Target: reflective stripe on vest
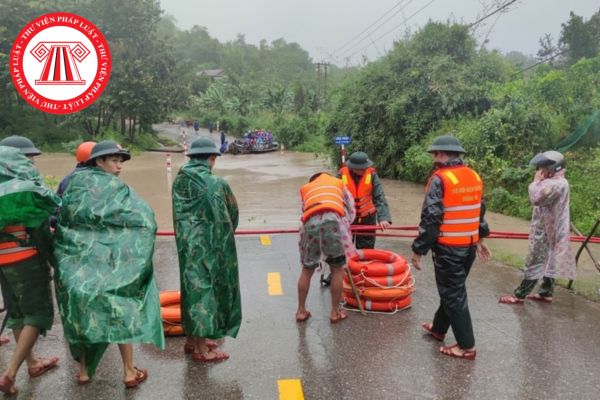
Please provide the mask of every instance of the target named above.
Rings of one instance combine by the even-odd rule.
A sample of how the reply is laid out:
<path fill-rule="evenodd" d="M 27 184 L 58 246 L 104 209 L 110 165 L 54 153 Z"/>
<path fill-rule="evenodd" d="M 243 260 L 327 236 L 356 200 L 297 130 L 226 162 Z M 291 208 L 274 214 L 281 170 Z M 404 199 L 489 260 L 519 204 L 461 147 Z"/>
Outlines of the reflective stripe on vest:
<path fill-rule="evenodd" d="M 372 195 L 373 191 L 373 186 L 372 182 L 375 169 L 371 167 L 366 168 L 364 174 L 362 175 L 357 187 L 351 175 L 350 169 L 347 167 L 342 167 L 339 171 L 343 182 L 354 198 L 356 211 L 358 217 L 365 217 L 377 212 L 377 210 L 374 204 Z"/>
<path fill-rule="evenodd" d="M 344 186 L 341 180 L 326 174 L 322 174 L 311 182 L 301 187 L 300 191 L 303 204 L 303 214 L 301 220 L 305 223 L 312 215 L 326 211 L 332 211 L 338 213 L 338 215 L 343 216 L 346 214 L 344 203 L 343 194 Z"/>
<path fill-rule="evenodd" d="M 482 180 L 476 172 L 465 166 L 457 166 L 459 167 L 443 168 L 433 174 L 439 177 L 443 183 L 444 193 L 442 201 L 444 208 L 443 220 L 437 240 L 439 244 L 450 246 L 468 246 L 479 242 L 479 230 L 481 203 L 483 188 Z"/>
<path fill-rule="evenodd" d="M 21 244 L 29 239 L 24 227 L 22 226 L 7 226 L 1 231 L 5 234 L 11 235 L 18 240 L 12 241 L 7 241 L 0 243 L 0 266 L 4 266 L 16 263 L 30 258 L 38 254 L 38 250 L 32 246 L 25 246 Z"/>

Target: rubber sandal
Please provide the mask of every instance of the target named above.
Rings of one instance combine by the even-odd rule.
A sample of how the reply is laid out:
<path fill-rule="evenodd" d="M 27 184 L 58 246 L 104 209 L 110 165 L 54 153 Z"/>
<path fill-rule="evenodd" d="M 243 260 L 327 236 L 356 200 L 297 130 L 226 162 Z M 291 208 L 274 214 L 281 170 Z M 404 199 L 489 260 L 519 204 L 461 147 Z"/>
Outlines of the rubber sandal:
<path fill-rule="evenodd" d="M 310 311 L 306 311 L 306 312 L 303 317 L 300 317 L 296 316 L 296 322 L 304 322 L 308 320 L 311 316 L 311 315 Z"/>
<path fill-rule="evenodd" d="M 14 380 L 10 378 L 10 377 L 6 375 L 2 375 L 0 378 L 0 389 L 4 394 L 9 396 L 14 395 L 18 393 L 18 391 L 14 384 Z"/>
<path fill-rule="evenodd" d="M 516 297 L 513 295 L 504 295 L 499 298 L 498 302 L 504 304 L 524 304 L 524 300 Z"/>
<path fill-rule="evenodd" d="M 184 353 L 186 354 L 190 354 L 194 353 L 194 344 L 186 342 L 184 346 Z M 216 341 L 210 340 L 206 340 L 206 344 L 209 349 L 209 350 L 213 350 L 219 347 L 219 343 Z"/>
<path fill-rule="evenodd" d="M 460 349 L 464 352 L 461 354 L 457 354 L 453 352 L 454 347 L 455 348 L 460 348 L 457 343 L 453 345 L 449 346 L 443 346 L 439 349 L 442 354 L 452 357 L 457 358 L 469 360 L 475 360 L 476 356 L 476 351 L 475 349 L 469 350 Z"/>
<path fill-rule="evenodd" d="M 528 299 L 545 303 L 550 303 L 554 300 L 553 299 L 552 297 L 548 297 L 542 296 L 538 294 L 531 294 L 527 296 L 527 300 Z"/>
<path fill-rule="evenodd" d="M 426 332 L 426 333 L 430 335 L 435 339 L 439 341 L 444 341 L 445 337 L 445 334 L 438 333 L 433 331 L 432 328 L 432 324 L 428 323 L 424 323 L 423 322 L 422 327 Z"/>
<path fill-rule="evenodd" d="M 148 372 L 146 369 L 142 369 L 135 367 L 134 368 L 136 371 L 136 375 L 134 379 L 129 381 L 124 381 L 126 388 L 134 388 L 138 386 L 142 383 L 147 380 L 148 376 Z"/>
<path fill-rule="evenodd" d="M 215 354 L 215 356 L 210 358 L 208 356 L 210 352 L 204 353 L 195 353 L 192 355 L 192 359 L 197 362 L 211 362 L 224 361 L 228 359 L 229 355 L 223 352 L 219 351 L 212 350 L 211 352 Z"/>
<path fill-rule="evenodd" d="M 29 367 L 28 370 L 29 376 L 32 378 L 38 377 L 50 370 L 54 368 L 58 364 L 59 358 L 57 357 L 54 357 L 46 359 L 42 359 L 42 365 L 37 367 Z"/>
<path fill-rule="evenodd" d="M 348 318 L 348 314 L 342 311 L 338 311 L 337 314 L 337 318 L 330 318 L 330 323 L 332 324 L 336 324 Z"/>
<path fill-rule="evenodd" d="M 0 345 L 4 345 L 9 343 L 10 341 L 9 337 L 5 336 L 0 336 Z"/>

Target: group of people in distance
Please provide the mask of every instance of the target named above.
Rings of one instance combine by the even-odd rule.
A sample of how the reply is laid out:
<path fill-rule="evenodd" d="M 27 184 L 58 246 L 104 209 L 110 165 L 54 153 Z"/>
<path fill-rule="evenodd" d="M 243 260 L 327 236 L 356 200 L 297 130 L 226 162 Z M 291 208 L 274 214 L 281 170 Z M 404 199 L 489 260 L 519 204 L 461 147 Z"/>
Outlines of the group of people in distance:
<path fill-rule="evenodd" d="M 148 379 L 148 371 L 135 365 L 133 343 L 151 343 L 162 350 L 164 343 L 159 300 L 152 262 L 157 227 L 152 209 L 135 191 L 118 178 L 125 163 L 132 155 L 113 141 L 85 142 L 77 149 L 77 167 L 59 186 L 59 196 L 47 189 L 32 160 L 41 153 L 28 138 L 13 135 L 0 141 L 0 282 L 7 314 L 7 327 L 12 329 L 17 345 L 0 379 L 0 391 L 10 395 L 17 393 L 15 379 L 22 362 L 26 362 L 31 379 L 42 375 L 59 364 L 58 357 L 41 358 L 32 351 L 39 334 L 44 334 L 52 327 L 53 311 L 51 292 L 52 266 L 57 301 L 66 340 L 73 358 L 80 364 L 75 381 L 80 385 L 89 384 L 109 343 L 117 344 L 122 358 L 124 387 L 133 389 Z M 236 337 L 241 325 L 242 311 L 235 236 L 240 211 L 228 182 L 212 173 L 220 151 L 209 137 L 195 139 L 188 152 L 189 161 L 180 168 L 172 188 L 173 217 L 180 271 L 182 324 L 187 337 L 183 352 L 198 362 L 224 361 L 230 356 L 221 350 L 225 336 Z M 475 342 L 467 299 L 466 280 L 477 253 L 484 262 L 492 256 L 483 238 L 490 234 L 485 218 L 482 178 L 463 161 L 465 151 L 456 137 L 446 135 L 436 138 L 428 151 L 432 155 L 435 167 L 427 183 L 417 237 L 412 244 L 412 265 L 420 270 L 422 257 L 431 250 L 440 302 L 432 323 L 423 323 L 424 330 L 442 342 L 451 327 L 457 343 L 439 348 L 443 355 L 471 360 L 476 358 Z M 326 172 L 316 173 L 300 190 L 302 209 L 299 249 L 302 268 L 298 282 L 298 307 L 294 318 L 300 324 L 312 317 L 305 305 L 313 273 L 323 260 L 329 264 L 332 305 L 329 317 L 331 323 L 343 322 L 348 316 L 340 307 L 343 271 L 347 258 L 359 248 L 375 247 L 374 235 L 353 238 L 351 224 L 378 225 L 382 230 L 391 227 L 391 217 L 381 182 L 366 153 L 355 152 L 336 177 Z M 524 279 L 514 293 L 500 298 L 501 303 L 520 304 L 527 298 L 551 303 L 555 276 L 573 277 L 575 265 L 569 242 L 569 192 L 563 155 L 550 151 L 538 154 L 531 162 L 537 170 L 528 192 L 534 208 Z M 539 294 L 530 295 L 538 279 L 543 279 Z"/>

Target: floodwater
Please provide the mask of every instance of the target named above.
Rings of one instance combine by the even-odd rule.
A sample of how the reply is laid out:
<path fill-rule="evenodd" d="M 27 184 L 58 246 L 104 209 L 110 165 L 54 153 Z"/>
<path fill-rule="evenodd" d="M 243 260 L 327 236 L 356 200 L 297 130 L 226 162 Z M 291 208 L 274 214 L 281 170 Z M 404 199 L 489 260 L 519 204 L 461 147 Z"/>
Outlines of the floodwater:
<path fill-rule="evenodd" d="M 313 173 L 330 170 L 328 159 L 317 158 L 314 154 L 285 151 L 260 154 L 236 155 L 226 154 L 218 158 L 214 172 L 229 182 L 240 205 L 240 229 L 298 228 L 301 208 L 299 189 Z M 167 153 L 145 152 L 134 156 L 124 166 L 120 177 L 142 196 L 154 209 L 159 230 L 173 231 L 171 208 L 170 185 L 179 168 L 188 159 L 181 153 L 171 153 L 172 174 L 167 174 Z M 424 186 L 402 181 L 383 179 L 384 188 L 390 207 L 394 225 L 418 225 Z M 74 157 L 67 154 L 45 154 L 36 158 L 36 164 L 43 175 L 52 175 L 60 181 L 75 165 Z M 489 212 L 487 218 L 492 231 L 528 232 L 528 221 L 495 213 Z M 527 248 L 527 240 L 490 239 L 491 249 L 513 256 L 524 258 Z M 585 253 L 580 260 L 581 271 L 589 270 L 591 275 L 597 275 L 591 260 Z M 213 132 L 213 139 L 217 140 L 217 136 Z M 578 244 L 574 244 L 574 249 L 578 249 Z"/>

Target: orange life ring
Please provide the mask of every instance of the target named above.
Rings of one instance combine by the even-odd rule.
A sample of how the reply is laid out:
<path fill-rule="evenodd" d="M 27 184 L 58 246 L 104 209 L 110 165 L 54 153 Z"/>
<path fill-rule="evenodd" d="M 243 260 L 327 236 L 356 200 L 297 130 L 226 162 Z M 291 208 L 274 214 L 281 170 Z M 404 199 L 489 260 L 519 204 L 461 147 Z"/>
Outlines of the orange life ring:
<path fill-rule="evenodd" d="M 348 267 L 353 274 L 358 274 L 363 273 L 368 276 L 388 276 L 402 274 L 407 270 L 408 264 L 404 257 L 390 251 L 375 249 L 364 249 L 356 251 L 358 252 L 349 258 L 348 263 Z"/>
<path fill-rule="evenodd" d="M 414 292 L 414 288 L 410 287 L 402 287 L 386 289 L 378 288 L 368 288 L 359 287 L 357 290 L 361 299 L 377 301 L 396 300 L 407 297 Z M 353 297 L 354 295 L 352 288 L 348 283 L 344 283 L 343 288 L 343 292 Z"/>
<path fill-rule="evenodd" d="M 181 336 L 185 334 L 182 325 L 180 324 L 163 323 L 163 327 L 164 333 L 167 336 Z"/>
<path fill-rule="evenodd" d="M 367 287 L 378 287 L 389 288 L 396 287 L 409 284 L 412 280 L 413 276 L 410 272 L 401 274 L 388 276 L 377 276 L 367 277 L 361 274 L 357 275 L 352 275 L 353 280 L 356 285 Z M 343 281 L 349 284 L 350 282 L 346 275 Z"/>
<path fill-rule="evenodd" d="M 181 323 L 181 313 L 180 304 L 181 296 L 179 291 L 163 291 L 159 293 L 159 299 L 161 307 L 161 316 L 162 320 L 171 323 Z"/>
<path fill-rule="evenodd" d="M 180 302 L 181 296 L 180 291 L 163 291 L 159 293 L 159 299 L 161 307 L 164 307 L 170 305 L 179 304 Z"/>
<path fill-rule="evenodd" d="M 410 307 L 412 302 L 411 295 L 406 297 L 398 300 L 384 301 L 360 300 L 365 310 L 370 311 L 392 312 Z M 349 296 L 344 296 L 344 300 L 349 306 L 357 308 L 358 304 L 357 300 L 353 297 Z"/>

